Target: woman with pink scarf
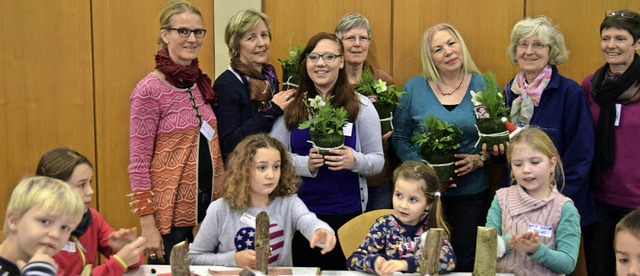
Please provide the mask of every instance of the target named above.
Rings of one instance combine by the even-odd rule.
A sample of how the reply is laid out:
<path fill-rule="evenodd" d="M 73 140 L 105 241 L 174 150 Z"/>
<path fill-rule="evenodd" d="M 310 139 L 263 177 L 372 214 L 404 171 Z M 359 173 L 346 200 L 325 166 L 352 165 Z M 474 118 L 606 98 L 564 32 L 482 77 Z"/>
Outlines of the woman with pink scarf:
<path fill-rule="evenodd" d="M 594 127 L 585 93 L 578 83 L 559 74 L 556 65 L 561 64 L 567 60 L 568 55 L 563 36 L 547 17 L 542 16 L 534 18 L 526 18 L 520 21 L 513 27 L 508 52 L 511 61 L 523 70 L 508 82 L 504 90 L 506 104 L 511 107 L 510 121 L 517 126 L 535 125 L 543 129 L 550 137 L 558 150 L 565 169 L 565 184 L 561 193 L 572 199 L 580 214 L 582 227 L 596 220 L 594 200 L 589 187 L 589 171 L 594 149 Z M 503 186 L 507 186 L 508 171 L 503 178 Z"/>

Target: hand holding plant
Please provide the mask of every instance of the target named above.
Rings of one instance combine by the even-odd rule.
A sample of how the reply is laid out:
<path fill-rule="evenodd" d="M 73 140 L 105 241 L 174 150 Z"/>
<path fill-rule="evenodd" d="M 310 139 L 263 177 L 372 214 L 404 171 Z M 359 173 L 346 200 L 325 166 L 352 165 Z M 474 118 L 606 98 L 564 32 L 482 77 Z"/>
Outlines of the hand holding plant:
<path fill-rule="evenodd" d="M 420 148 L 420 153 L 427 163 L 436 170 L 440 181 L 446 189 L 450 183 L 450 179 L 454 174 L 455 167 L 454 162 L 454 155 L 460 147 L 458 140 L 462 134 L 462 130 L 450 124 L 446 121 L 440 120 L 435 115 L 430 115 L 424 120 L 421 132 L 415 132 L 411 140 Z"/>
<path fill-rule="evenodd" d="M 472 102 L 475 106 L 476 122 L 476 126 L 478 130 L 479 139 L 475 146 L 486 144 L 486 149 L 493 149 L 493 147 L 508 143 L 509 135 L 506 125 L 501 119 L 509 114 L 509 108 L 505 105 L 502 93 L 496 84 L 496 79 L 494 73 L 488 72 L 482 76 L 485 82 L 485 86 L 483 90 L 478 92 L 471 91 L 472 98 Z"/>
<path fill-rule="evenodd" d="M 308 93 L 304 92 L 303 98 L 308 100 L 304 102 L 307 109 L 308 115 L 308 119 L 302 122 L 298 126 L 299 129 L 303 129 L 310 128 L 311 140 L 315 147 L 320 148 L 320 154 L 326 154 L 330 148 L 340 147 L 344 144 L 343 128 L 348 122 L 348 113 L 344 107 L 334 108 L 330 103 L 331 97 L 326 99 L 318 95 L 313 98 L 307 98 Z"/>

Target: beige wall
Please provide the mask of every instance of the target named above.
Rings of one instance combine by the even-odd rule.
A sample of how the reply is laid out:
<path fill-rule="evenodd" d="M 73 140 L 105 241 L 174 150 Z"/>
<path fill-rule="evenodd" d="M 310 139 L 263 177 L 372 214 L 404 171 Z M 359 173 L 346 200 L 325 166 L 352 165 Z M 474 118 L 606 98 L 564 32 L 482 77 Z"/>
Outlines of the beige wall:
<path fill-rule="evenodd" d="M 9 193 L 19 178 L 33 173 L 38 159 L 47 150 L 56 146 L 69 146 L 85 154 L 95 163 L 96 175 L 94 183 L 96 190 L 95 204 L 113 227 L 138 226 L 138 221 L 128 210 L 128 130 L 129 96 L 136 83 L 152 69 L 158 30 L 158 12 L 166 1 L 158 0 L 64 0 L 54 1 L 24 0 L 20 1 L 0 0 L 0 32 L 3 38 L 0 49 L 0 165 L 0 213 L 4 214 Z M 225 0 L 191 0 L 202 10 L 208 31 L 200 57 L 202 69 L 214 78 L 228 67 L 227 49 L 223 37 L 227 19 L 237 10 L 247 8 L 261 9 L 271 17 L 273 38 L 270 61 L 280 70 L 277 58 L 285 57 L 291 44 L 306 42 L 310 36 L 320 31 L 333 31 L 335 24 L 346 12 L 358 12 L 368 17 L 372 24 L 373 40 L 370 51 L 372 63 L 389 72 L 400 87 L 410 77 L 421 74 L 419 39 L 426 28 L 438 22 L 449 22 L 459 29 L 480 69 L 495 71 L 501 86 L 519 70 L 507 60 L 506 52 L 511 26 L 525 15 L 547 14 L 560 26 L 571 54 L 568 62 L 560 67 L 561 73 L 579 82 L 588 73 L 593 71 L 603 63 L 598 46 L 598 28 L 605 10 L 626 7 L 640 11 L 640 0 L 583 0 L 578 6 L 574 0 L 431 0 L 264 0 L 239 1 Z"/>

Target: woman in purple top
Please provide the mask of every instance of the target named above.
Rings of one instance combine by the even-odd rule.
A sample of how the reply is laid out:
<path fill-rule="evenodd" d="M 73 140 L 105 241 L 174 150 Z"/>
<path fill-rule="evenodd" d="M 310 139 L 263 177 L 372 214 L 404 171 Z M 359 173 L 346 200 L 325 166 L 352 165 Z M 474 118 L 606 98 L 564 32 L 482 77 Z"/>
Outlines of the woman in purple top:
<path fill-rule="evenodd" d="M 302 183 L 299 188 L 298 195 L 311 211 L 337 231 L 343 224 L 364 211 L 367 203 L 367 186 L 365 177 L 379 173 L 384 165 L 379 118 L 371 102 L 365 97 L 353 91 L 353 87 L 349 84 L 344 68 L 343 49 L 342 42 L 332 33 L 319 33 L 311 38 L 298 61 L 300 85 L 298 92 L 284 115 L 275 122 L 271 135 L 281 141 L 288 147 L 298 175 L 302 177 Z M 307 142 L 310 137 L 309 129 L 298 129 L 298 125 L 308 117 L 304 102 L 309 98 L 314 98 L 318 95 L 325 98 L 332 97 L 331 104 L 335 107 L 345 107 L 348 113 L 348 120 L 351 124 L 351 131 L 345 131 L 345 141 L 343 149 L 331 149 L 332 156 L 323 156 Z M 323 269 L 346 270 L 346 259 L 337 241 L 335 250 L 322 256 L 319 249 L 311 250 L 307 241 L 297 232 L 293 242 L 293 266 L 314 266 Z"/>
<path fill-rule="evenodd" d="M 640 172 L 637 165 L 637 158 L 640 154 L 640 147 L 637 140 L 640 135 L 640 75 L 640 58 L 636 52 L 640 49 L 640 14 L 627 10 L 607 12 L 600 28 L 600 48 L 606 63 L 594 73 L 584 79 L 582 86 L 587 93 L 591 111 L 595 124 L 595 152 L 591 172 L 591 184 L 594 190 L 598 214 L 597 222 L 584 230 L 585 256 L 589 275 L 616 275 L 615 255 L 613 249 L 614 232 L 616 224 L 627 214 L 640 207 Z"/>

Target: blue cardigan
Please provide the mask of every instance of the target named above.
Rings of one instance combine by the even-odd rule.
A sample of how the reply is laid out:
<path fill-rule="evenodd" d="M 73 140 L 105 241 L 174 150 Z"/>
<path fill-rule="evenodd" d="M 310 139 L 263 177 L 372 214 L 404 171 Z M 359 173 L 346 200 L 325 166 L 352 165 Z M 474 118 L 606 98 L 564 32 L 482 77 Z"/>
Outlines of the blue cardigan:
<path fill-rule="evenodd" d="M 572 199 L 580 214 L 582 227 L 596 221 L 595 203 L 589 185 L 589 173 L 594 151 L 594 125 L 584 91 L 578 83 L 559 74 L 557 68 L 553 66 L 551 79 L 541 96 L 539 106 L 534 108 L 534 113 L 529 124 L 542 128 L 550 137 L 560 154 L 565 174 L 565 184 L 563 189 L 561 176 L 558 181 L 558 189 L 566 196 Z M 504 90 L 506 103 L 510 108 L 517 95 L 511 91 L 512 80 L 506 86 Z M 502 180 L 502 187 L 508 186 L 510 181 L 508 166 Z"/>
<path fill-rule="evenodd" d="M 263 132 L 268 133 L 271 129 L 275 120 L 284 113 L 278 106 L 274 104 L 267 110 L 259 110 L 255 108 L 252 102 L 248 82 L 244 76 L 242 82 L 238 77 L 230 68 L 219 76 L 215 81 L 213 86 L 213 90 L 218 93 L 218 105 L 213 108 L 215 114 L 218 120 L 218 132 L 223 159 L 226 160 L 239 142 L 249 135 Z"/>

